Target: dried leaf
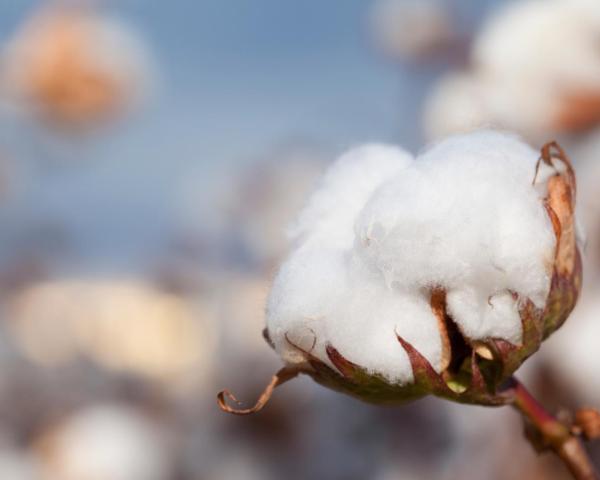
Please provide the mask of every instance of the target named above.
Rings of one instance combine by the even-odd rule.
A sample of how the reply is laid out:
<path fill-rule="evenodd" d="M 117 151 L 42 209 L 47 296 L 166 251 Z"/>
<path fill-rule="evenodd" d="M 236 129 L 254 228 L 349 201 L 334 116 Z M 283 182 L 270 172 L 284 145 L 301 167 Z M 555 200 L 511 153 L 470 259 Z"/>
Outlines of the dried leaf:
<path fill-rule="evenodd" d="M 255 413 L 261 410 L 268 402 L 272 395 L 275 388 L 297 376 L 300 372 L 299 368 L 288 367 L 284 367 L 275 374 L 253 407 L 242 409 L 234 408 L 227 404 L 226 398 L 228 398 L 239 405 L 240 403 L 234 395 L 226 389 L 218 393 L 217 398 L 219 407 L 225 412 L 238 415 L 247 415 Z"/>

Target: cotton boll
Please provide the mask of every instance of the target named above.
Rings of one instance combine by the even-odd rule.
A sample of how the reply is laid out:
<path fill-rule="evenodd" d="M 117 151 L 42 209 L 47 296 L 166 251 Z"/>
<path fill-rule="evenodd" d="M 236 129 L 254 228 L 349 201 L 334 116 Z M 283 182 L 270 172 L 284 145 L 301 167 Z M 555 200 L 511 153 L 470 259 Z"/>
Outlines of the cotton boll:
<path fill-rule="evenodd" d="M 366 205 L 357 222 L 358 252 L 365 260 L 380 269 L 388 284 L 400 288 L 410 288 L 415 285 L 429 288 L 442 287 L 449 291 L 449 308 L 455 300 L 457 313 L 466 304 L 472 310 L 476 300 L 478 314 L 489 312 L 480 320 L 492 322 L 480 327 L 483 334 L 504 330 L 503 338 L 514 340 L 520 333 L 515 330 L 512 336 L 505 326 L 498 327 L 494 322 L 500 316 L 492 311 L 498 307 L 488 300 L 511 290 L 530 299 L 540 308 L 544 305 L 549 288 L 555 241 L 552 227 L 537 192 L 531 187 L 537 154 L 512 136 L 485 131 L 454 137 L 434 147 L 419 158 L 413 165 L 380 187 Z M 510 326 L 520 326 L 519 314 L 509 296 L 499 296 Z M 468 294 L 451 294 L 454 288 L 462 289 L 466 286 L 473 290 Z M 454 318 L 460 326 L 463 319 Z M 476 331 L 471 323 L 469 330 Z"/>
<path fill-rule="evenodd" d="M 412 162 L 412 157 L 408 152 L 393 146 L 378 144 L 369 144 L 351 150 L 342 156 L 329 168 L 319 186 L 300 215 L 298 220 L 289 230 L 290 238 L 297 243 L 305 242 L 309 237 L 318 237 L 329 243 L 342 247 L 349 247 L 353 240 L 353 224 L 356 216 L 371 193 L 387 178 L 403 169 Z"/>
<path fill-rule="evenodd" d="M 129 107 L 139 105 L 149 92 L 151 74 L 150 57 L 143 43 L 133 31 L 119 20 L 103 15 L 89 6 L 72 4 L 56 5 L 40 9 L 20 28 L 5 48 L 2 59 L 3 71 L 1 79 L 4 95 L 25 111 L 31 111 L 46 121 L 69 127 L 88 125 L 99 121 L 113 118 Z"/>
<path fill-rule="evenodd" d="M 449 370 L 452 358 L 462 363 L 465 359 L 455 350 L 453 321 L 466 342 L 503 339 L 514 345 L 519 364 L 540 346 L 523 339 L 523 324 L 547 321 L 543 313 L 550 294 L 556 306 L 555 322 L 542 333 L 550 335 L 572 309 L 580 280 L 575 240 L 567 211 L 574 206 L 571 198 L 556 199 L 557 195 L 574 182 L 569 172 L 552 169 L 552 183 L 545 174 L 537 178 L 538 154 L 514 135 L 491 131 L 479 131 L 449 138 L 426 151 L 412 161 L 394 162 L 391 154 L 387 164 L 381 164 L 380 148 L 362 151 L 360 156 L 346 157 L 333 167 L 302 215 L 295 248 L 276 277 L 267 307 L 267 331 L 276 349 L 287 364 L 327 385 L 334 384 L 344 391 L 376 402 L 399 401 L 417 397 L 430 389 L 447 399 L 446 379 L 435 375 Z M 550 209 L 555 212 L 554 221 L 566 227 L 558 245 Z M 565 278 L 565 291 L 550 290 L 552 278 Z M 414 381 L 415 388 L 404 391 L 402 387 Z M 557 277 L 557 264 L 566 272 Z M 491 401 L 482 393 L 483 403 Z"/>
<path fill-rule="evenodd" d="M 374 4 L 371 19 L 371 29 L 376 45 L 387 55 L 397 59 L 412 60 L 430 56 L 444 50 L 455 35 L 451 19 L 447 10 L 442 2 L 434 0 L 380 0 Z"/>

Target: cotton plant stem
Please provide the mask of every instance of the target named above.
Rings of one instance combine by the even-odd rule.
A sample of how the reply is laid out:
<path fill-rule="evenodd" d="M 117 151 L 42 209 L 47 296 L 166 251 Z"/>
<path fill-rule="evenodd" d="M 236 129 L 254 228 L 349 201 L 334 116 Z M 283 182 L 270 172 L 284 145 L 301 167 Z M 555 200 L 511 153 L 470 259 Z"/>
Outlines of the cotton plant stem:
<path fill-rule="evenodd" d="M 513 406 L 526 418 L 539 434 L 544 446 L 554 451 L 562 460 L 576 480 L 600 480 L 599 476 L 594 467 L 580 438 L 571 433 L 570 428 L 548 413 L 517 379 L 513 379 Z"/>

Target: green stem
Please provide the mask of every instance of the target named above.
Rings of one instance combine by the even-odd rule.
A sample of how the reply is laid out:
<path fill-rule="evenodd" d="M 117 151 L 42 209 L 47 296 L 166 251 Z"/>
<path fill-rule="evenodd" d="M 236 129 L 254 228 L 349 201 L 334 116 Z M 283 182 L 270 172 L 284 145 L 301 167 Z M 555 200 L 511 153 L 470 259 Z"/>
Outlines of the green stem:
<path fill-rule="evenodd" d="M 552 450 L 561 458 L 576 480 L 600 480 L 580 439 L 571 433 L 570 428 L 548 413 L 526 389 L 519 381 L 513 378 L 513 407 L 517 409 L 536 430 L 543 442 L 543 446 Z"/>

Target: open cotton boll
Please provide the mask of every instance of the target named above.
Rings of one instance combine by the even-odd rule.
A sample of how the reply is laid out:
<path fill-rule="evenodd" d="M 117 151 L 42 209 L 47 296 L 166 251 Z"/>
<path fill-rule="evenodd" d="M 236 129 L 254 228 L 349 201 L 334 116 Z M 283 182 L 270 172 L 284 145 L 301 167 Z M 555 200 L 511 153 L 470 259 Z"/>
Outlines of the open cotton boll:
<path fill-rule="evenodd" d="M 306 207 L 301 213 L 298 220 L 288 231 L 290 238 L 297 243 L 306 241 L 310 237 L 319 237 L 331 244 L 348 247 L 353 243 L 353 225 L 356 216 L 372 192 L 386 179 L 403 169 L 412 162 L 411 154 L 397 147 L 379 144 L 368 144 L 351 150 L 342 156 L 329 168 L 319 186 L 310 199 Z"/>
<path fill-rule="evenodd" d="M 358 252 L 365 260 L 378 268 L 390 286 L 403 289 L 416 287 L 443 288 L 447 291 L 448 308 L 456 323 L 472 338 L 499 337 L 518 343 L 521 323 L 516 299 L 506 293 L 510 290 L 529 299 L 541 309 L 549 291 L 555 245 L 555 236 L 539 194 L 531 185 L 538 154 L 513 136 L 486 131 L 454 137 L 434 147 L 419 158 L 407 169 L 383 185 L 374 193 L 357 221 Z"/>
<path fill-rule="evenodd" d="M 403 404 L 431 394 L 455 402 L 492 406 L 506 405 L 515 401 L 506 383 L 517 369 L 567 320 L 581 291 L 582 270 L 575 225 L 576 174 L 566 153 L 556 142 L 546 143 L 538 154 L 514 135 L 486 130 L 447 138 L 413 160 L 402 155 L 401 168 L 371 169 L 367 150 L 352 169 L 341 160 L 330 172 L 302 215 L 295 247 L 277 274 L 267 304 L 265 338 L 286 363 L 273 377 L 254 406 L 240 409 L 229 405 L 236 398 L 226 389 L 216 397 L 222 411 L 242 415 L 253 414 L 264 407 L 276 387 L 304 373 L 321 385 L 374 404 Z M 367 172 L 380 172 L 376 179 Z M 371 150 L 375 162 L 377 150 Z"/>
<path fill-rule="evenodd" d="M 547 208 L 555 208 L 556 187 L 551 187 L 545 170 L 538 171 L 539 154 L 514 135 L 487 130 L 449 137 L 412 160 L 408 154 L 390 147 L 370 146 L 346 154 L 332 167 L 304 210 L 296 227 L 296 246 L 275 278 L 267 306 L 267 334 L 274 347 L 289 367 L 312 370 L 315 361 L 348 379 L 358 374 L 387 379 L 386 385 L 424 384 L 418 376 L 415 362 L 429 362 L 429 377 L 447 371 L 457 348 L 452 339 L 455 324 L 466 343 L 505 340 L 518 349 L 524 346 L 523 327 L 527 315 L 542 315 L 549 295 L 557 256 L 557 235 Z M 552 172 L 553 182 L 564 181 L 555 167 Z M 524 310 L 532 305 L 538 309 L 534 314 Z M 385 387 L 368 384 L 376 391 Z"/>

